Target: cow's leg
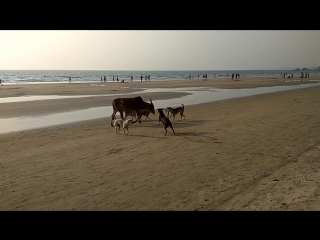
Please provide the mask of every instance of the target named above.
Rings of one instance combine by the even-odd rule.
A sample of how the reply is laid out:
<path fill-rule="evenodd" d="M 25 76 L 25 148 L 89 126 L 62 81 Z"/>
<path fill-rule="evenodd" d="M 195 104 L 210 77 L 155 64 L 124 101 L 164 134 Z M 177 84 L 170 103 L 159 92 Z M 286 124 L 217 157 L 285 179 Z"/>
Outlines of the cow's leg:
<path fill-rule="evenodd" d="M 138 112 L 137 114 L 137 118 L 139 122 L 140 124 L 141 122 L 142 113 Z M 137 121 L 137 120 L 136 119 L 136 121 Z"/>
<path fill-rule="evenodd" d="M 121 119 L 124 119 L 123 112 L 124 111 L 120 111 L 119 110 Z"/>

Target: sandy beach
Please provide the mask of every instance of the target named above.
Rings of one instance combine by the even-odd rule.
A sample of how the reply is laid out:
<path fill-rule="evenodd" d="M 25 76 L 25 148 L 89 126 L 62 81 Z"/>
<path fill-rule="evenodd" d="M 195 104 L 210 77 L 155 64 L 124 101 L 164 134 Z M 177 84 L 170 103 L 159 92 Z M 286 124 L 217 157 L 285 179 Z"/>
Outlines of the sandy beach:
<path fill-rule="evenodd" d="M 65 210 L 69 211 L 82 210 L 165 210 L 207 211 L 288 210 L 320 210 L 320 86 L 303 89 L 265 94 L 202 104 L 185 106 L 185 120 L 172 122 L 177 135 L 175 137 L 168 128 L 168 134 L 164 137 L 164 127 L 158 124 L 158 114 L 150 115 L 151 119 L 129 126 L 129 136 L 116 135 L 114 128 L 110 126 L 110 118 L 100 119 L 0 135 L 0 210 Z M 100 95 L 110 93 L 125 94 L 144 88 L 206 86 L 212 86 L 224 88 L 250 88 L 260 86 L 275 86 L 311 83 L 297 78 L 284 80 L 280 78 L 241 78 L 235 82 L 230 79 L 189 80 L 84 84 L 21 84 L 0 86 L 0 97 L 9 97 L 29 95 Z M 28 114 L 35 114 L 109 105 L 116 96 L 102 97 L 50 100 L 31 102 L 0 103 L 0 118 L 12 117 Z M 164 99 L 176 97 L 177 93 L 173 91 L 161 93 L 145 93 L 140 95 L 145 99 Z M 315 75 L 308 80 L 320 80 L 320 76 Z"/>

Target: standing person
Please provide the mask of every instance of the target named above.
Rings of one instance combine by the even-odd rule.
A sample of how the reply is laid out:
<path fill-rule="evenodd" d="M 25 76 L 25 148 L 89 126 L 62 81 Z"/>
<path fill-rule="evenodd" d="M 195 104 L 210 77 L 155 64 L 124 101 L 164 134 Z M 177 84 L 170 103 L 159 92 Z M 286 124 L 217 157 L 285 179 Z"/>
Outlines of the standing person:
<path fill-rule="evenodd" d="M 114 81 L 114 75 L 113 77 L 113 83 Z"/>
<path fill-rule="evenodd" d="M 141 83 L 142 82 L 143 76 L 141 74 L 141 78 L 140 76 L 141 79 Z"/>
<path fill-rule="evenodd" d="M 69 75 L 69 83 L 71 83 L 71 77 Z"/>
<path fill-rule="evenodd" d="M 0 85 L 3 85 L 2 82 L 1 78 L 0 81 Z"/>

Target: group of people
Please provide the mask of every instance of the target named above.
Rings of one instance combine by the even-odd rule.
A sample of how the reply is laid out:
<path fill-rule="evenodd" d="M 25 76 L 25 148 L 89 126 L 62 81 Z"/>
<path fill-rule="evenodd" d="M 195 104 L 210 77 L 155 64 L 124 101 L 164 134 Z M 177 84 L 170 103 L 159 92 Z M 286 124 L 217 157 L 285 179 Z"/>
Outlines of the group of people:
<path fill-rule="evenodd" d="M 281 75 L 283 78 L 287 78 L 285 77 L 289 78 L 293 78 L 294 74 L 292 73 L 291 75 L 287 73 L 281 73 Z M 301 73 L 300 79 L 301 78 L 309 78 L 309 74 L 311 73 L 308 72 L 304 72 L 306 73 L 302 72 Z"/>
<path fill-rule="evenodd" d="M 150 81 L 150 77 L 151 79 L 150 75 L 147 75 L 143 77 L 141 74 L 140 78 L 142 83 L 142 80 L 144 77 L 145 81 Z M 107 82 L 107 78 L 105 75 L 101 77 L 100 81 L 102 82 L 104 82 L 102 81 Z M 120 82 L 119 81 L 119 77 L 117 76 L 116 75 L 116 80 L 115 80 L 115 76 L 113 76 L 112 81 L 115 82 L 115 81 Z M 131 83 L 133 80 L 133 76 L 131 76 L 130 79 Z M 124 83 L 124 79 L 120 81 L 122 83 Z"/>
<path fill-rule="evenodd" d="M 309 74 L 311 73 L 307 72 L 304 72 L 306 73 L 301 72 L 301 74 L 300 78 L 309 78 Z"/>
<path fill-rule="evenodd" d="M 147 76 L 146 74 L 144 78 L 145 78 L 145 81 L 148 81 L 146 80 L 150 81 L 150 75 Z M 140 78 L 142 83 L 143 76 L 141 74 Z"/>
<path fill-rule="evenodd" d="M 100 81 L 103 82 L 107 82 L 107 78 L 105 75 L 101 77 Z M 119 82 L 119 77 L 117 75 L 116 77 L 116 81 Z M 133 76 L 131 76 L 130 79 L 131 83 L 133 80 Z M 113 76 L 112 81 L 115 82 L 115 76 Z M 126 82 L 124 80 L 124 79 L 120 81 L 122 83 Z"/>
<path fill-rule="evenodd" d="M 281 76 L 283 76 L 284 79 L 287 76 L 287 78 L 293 78 L 294 75 L 293 73 L 291 75 L 287 73 L 284 73 L 283 74 L 281 73 Z M 287 75 L 288 75 L 288 76 Z"/>
<path fill-rule="evenodd" d="M 234 74 L 233 72 L 231 77 L 232 81 L 235 77 L 235 79 L 239 79 L 240 78 L 240 74 L 238 73 Z"/>
<path fill-rule="evenodd" d="M 101 82 L 104 82 L 102 81 L 106 82 L 107 80 L 107 78 L 104 74 L 103 79 L 103 81 L 101 76 Z"/>

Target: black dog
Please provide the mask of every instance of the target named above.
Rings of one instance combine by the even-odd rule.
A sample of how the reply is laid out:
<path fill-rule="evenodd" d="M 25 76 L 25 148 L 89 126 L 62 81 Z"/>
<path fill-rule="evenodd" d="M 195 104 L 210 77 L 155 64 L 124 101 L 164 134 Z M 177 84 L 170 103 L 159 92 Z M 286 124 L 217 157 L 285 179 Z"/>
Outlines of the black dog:
<path fill-rule="evenodd" d="M 172 124 L 168 117 L 167 118 L 163 112 L 163 108 L 158 108 L 157 110 L 159 114 L 159 119 L 158 126 L 160 122 L 163 123 L 165 131 L 165 134 L 164 135 L 168 134 L 167 133 L 167 127 L 170 127 L 172 129 L 174 136 L 175 134 L 175 132 L 172 126 Z"/>

